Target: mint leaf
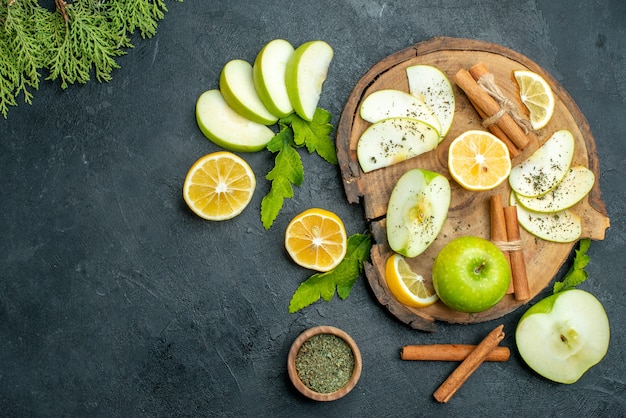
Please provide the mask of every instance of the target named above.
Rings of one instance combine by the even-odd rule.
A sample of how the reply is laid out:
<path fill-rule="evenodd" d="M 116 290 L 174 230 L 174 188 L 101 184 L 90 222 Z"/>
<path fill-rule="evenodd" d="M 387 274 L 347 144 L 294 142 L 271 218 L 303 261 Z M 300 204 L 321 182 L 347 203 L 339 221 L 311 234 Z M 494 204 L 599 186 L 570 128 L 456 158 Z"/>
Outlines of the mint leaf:
<path fill-rule="evenodd" d="M 293 313 L 317 301 L 321 298 L 328 302 L 333 298 L 336 290 L 339 297 L 344 300 L 348 297 L 354 284 L 362 271 L 364 262 L 369 258 L 371 243 L 371 236 L 362 234 L 355 234 L 349 237 L 346 255 L 339 265 L 329 272 L 317 273 L 311 276 L 300 285 L 292 297 L 289 306 L 289 312 Z"/>
<path fill-rule="evenodd" d="M 277 153 L 274 168 L 266 175 L 266 179 L 271 181 L 270 192 L 262 199 L 261 206 L 261 219 L 265 229 L 269 229 L 282 208 L 284 199 L 293 197 L 293 191 L 292 184 L 300 186 L 304 178 L 304 170 L 300 156 L 294 147 L 293 136 L 293 131 L 289 126 L 281 124 L 281 129 L 277 135 L 275 135 L 266 147 L 271 153 Z"/>
<path fill-rule="evenodd" d="M 591 258 L 586 254 L 590 246 L 591 240 L 587 238 L 579 241 L 579 249 L 575 251 L 575 257 L 572 265 L 561 282 L 555 282 L 553 289 L 553 293 L 557 293 L 566 290 L 571 289 L 583 282 L 588 278 L 588 274 L 585 268 L 588 264 Z"/>
<path fill-rule="evenodd" d="M 294 141 L 297 146 L 305 146 L 310 154 L 315 152 L 328 162 L 332 164 L 337 164 L 337 158 L 335 146 L 333 139 L 331 138 L 331 134 L 334 128 L 330 122 L 332 118 L 331 114 L 327 111 L 318 107 L 311 122 L 307 121 L 298 116 L 297 114 L 293 113 L 281 120 L 284 124 L 290 124 L 295 134 Z"/>

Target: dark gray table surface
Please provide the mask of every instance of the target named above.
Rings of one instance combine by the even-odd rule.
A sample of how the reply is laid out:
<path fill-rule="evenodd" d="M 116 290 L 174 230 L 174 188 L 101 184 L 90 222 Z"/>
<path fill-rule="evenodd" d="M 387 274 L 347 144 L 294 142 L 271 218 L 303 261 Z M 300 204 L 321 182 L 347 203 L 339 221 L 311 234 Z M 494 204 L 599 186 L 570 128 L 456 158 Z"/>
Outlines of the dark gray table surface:
<path fill-rule="evenodd" d="M 120 66 L 109 83 L 92 82 L 62 90 L 57 83 L 43 82 L 32 106 L 19 103 L 0 124 L 0 409 L 8 416 L 533 416 L 626 416 L 626 309 L 624 193 L 626 114 L 626 3 L 618 0 L 577 1 L 356 1 L 189 1 L 168 3 L 169 11 L 151 40 L 134 39 L 136 47 L 118 60 Z M 222 65 L 232 58 L 251 60 L 270 39 L 285 38 L 295 45 L 322 38 L 336 50 L 319 106 L 330 110 L 335 125 L 353 85 L 373 65 L 387 55 L 435 36 L 470 38 L 497 43 L 524 54 L 546 69 L 572 96 L 590 123 L 600 159 L 600 186 L 612 224 L 604 240 L 592 242 L 588 281 L 580 287 L 594 293 L 605 306 L 613 330 L 607 357 L 573 386 L 550 383 L 527 368 L 515 350 L 514 329 L 525 307 L 495 321 L 470 325 L 440 324 L 437 333 L 418 332 L 399 321 L 377 302 L 364 277 L 360 277 L 348 299 L 318 303 L 291 315 L 286 308 L 294 291 L 311 273 L 293 264 L 283 249 L 283 233 L 290 218 L 314 205 L 334 211 L 344 220 L 349 234 L 365 231 L 362 206 L 347 204 L 338 168 L 302 152 L 306 178 L 268 231 L 259 222 L 260 201 L 270 187 L 264 177 L 274 163 L 268 152 L 243 155 L 257 174 L 258 186 L 250 206 L 238 218 L 220 224 L 204 221 L 189 212 L 180 193 L 187 170 L 198 157 L 220 149 L 203 137 L 194 120 L 195 99 L 205 90 L 215 88 Z M 357 387 L 342 400 L 316 404 L 298 394 L 287 379 L 286 358 L 291 343 L 304 329 L 317 325 L 334 325 L 351 334 L 363 353 L 363 372 Z M 431 395 L 455 367 L 452 363 L 401 362 L 398 349 L 412 343 L 476 343 L 499 323 L 505 324 L 505 345 L 513 350 L 509 362 L 482 365 L 447 405 L 438 404 Z"/>

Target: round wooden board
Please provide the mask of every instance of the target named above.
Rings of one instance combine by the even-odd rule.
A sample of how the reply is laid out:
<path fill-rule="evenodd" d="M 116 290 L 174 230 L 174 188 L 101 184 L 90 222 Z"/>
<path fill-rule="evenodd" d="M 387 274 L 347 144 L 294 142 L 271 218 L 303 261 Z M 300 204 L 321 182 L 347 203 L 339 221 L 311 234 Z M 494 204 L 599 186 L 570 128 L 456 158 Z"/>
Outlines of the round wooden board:
<path fill-rule="evenodd" d="M 468 192 L 451 179 L 447 167 L 447 153 L 450 142 L 467 129 L 482 129 L 481 119 L 463 92 L 452 81 L 456 72 L 482 62 L 495 77 L 497 85 L 507 97 L 513 100 L 523 109 L 518 97 L 518 87 L 512 76 L 514 70 L 527 69 L 542 75 L 552 87 L 556 101 L 554 114 L 549 124 L 539 132 L 531 133 L 531 145 L 512 161 L 514 165 L 522 161 L 557 130 L 568 129 L 574 136 L 576 145 L 573 164 L 587 165 L 599 179 L 598 159 L 594 140 L 586 120 L 567 92 L 543 69 L 525 56 L 499 45 L 473 40 L 441 37 L 419 43 L 387 57 L 375 65 L 359 80 L 349 97 L 340 118 L 337 133 L 337 153 L 346 195 L 349 202 L 363 204 L 374 242 L 371 253 L 371 263 L 366 263 L 365 272 L 368 281 L 379 302 L 400 320 L 416 329 L 431 331 L 436 330 L 436 320 L 451 323 L 473 323 L 496 319 L 512 311 L 531 300 L 519 301 L 509 294 L 493 308 L 481 313 L 471 314 L 454 311 L 439 302 L 426 308 L 410 308 L 398 302 L 389 291 L 385 279 L 385 264 L 392 251 L 388 246 L 385 227 L 385 216 L 389 196 L 399 177 L 409 169 L 418 167 L 439 172 L 450 180 L 452 191 L 451 205 L 444 227 L 435 241 L 425 252 L 413 259 L 407 259 L 412 268 L 427 280 L 431 280 L 431 270 L 434 259 L 443 246 L 453 238 L 466 235 L 474 235 L 489 239 L 489 199 L 492 194 L 501 194 L 504 203 L 508 202 L 510 190 L 507 182 L 488 192 Z M 445 140 L 433 151 L 395 165 L 366 173 L 361 172 L 356 153 L 357 142 L 369 123 L 359 117 L 360 104 L 365 97 L 376 90 L 391 88 L 409 91 L 405 68 L 417 64 L 427 64 L 437 67 L 446 74 L 453 84 L 456 106 L 453 124 Z M 538 239 L 521 229 L 522 247 L 528 275 L 531 299 L 548 285 L 570 254 L 575 243 L 553 243 Z M 581 238 L 603 239 L 610 222 L 600 195 L 599 184 L 597 180 L 592 192 L 572 209 L 583 219 L 583 233 Z"/>

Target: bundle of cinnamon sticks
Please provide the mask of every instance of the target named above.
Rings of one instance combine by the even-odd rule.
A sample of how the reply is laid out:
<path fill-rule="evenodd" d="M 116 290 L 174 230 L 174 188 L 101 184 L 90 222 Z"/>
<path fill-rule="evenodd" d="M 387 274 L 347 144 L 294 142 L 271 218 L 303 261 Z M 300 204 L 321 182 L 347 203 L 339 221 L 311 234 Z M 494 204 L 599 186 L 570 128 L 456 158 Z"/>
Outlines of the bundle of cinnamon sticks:
<path fill-rule="evenodd" d="M 456 84 L 464 91 L 472 105 L 483 120 L 483 126 L 488 129 L 497 137 L 505 143 L 512 158 L 518 156 L 531 142 L 526 123 L 512 111 L 512 102 L 502 95 L 494 81 L 493 76 L 489 71 L 484 63 L 479 63 L 468 69 L 460 69 L 453 78 Z"/>
<path fill-rule="evenodd" d="M 530 293 L 521 241 L 516 206 L 511 206 L 503 207 L 501 195 L 497 194 L 490 197 L 490 208 L 491 240 L 501 249 L 508 260 L 511 268 L 511 280 L 508 292 L 509 294 L 513 293 L 516 300 L 525 300 L 530 297 Z"/>

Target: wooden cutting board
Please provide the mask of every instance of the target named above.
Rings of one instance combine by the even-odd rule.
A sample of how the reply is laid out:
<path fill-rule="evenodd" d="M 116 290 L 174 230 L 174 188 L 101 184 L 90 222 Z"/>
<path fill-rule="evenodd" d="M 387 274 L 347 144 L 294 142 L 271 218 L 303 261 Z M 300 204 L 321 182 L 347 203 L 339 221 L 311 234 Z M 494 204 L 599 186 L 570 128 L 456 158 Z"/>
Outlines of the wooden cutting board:
<path fill-rule="evenodd" d="M 494 76 L 497 85 L 504 94 L 524 109 L 518 97 L 518 87 L 511 73 L 518 69 L 528 69 L 541 75 L 552 87 L 556 101 L 554 115 L 546 127 L 531 135 L 532 143 L 512 163 L 516 165 L 527 157 L 557 130 L 568 129 L 575 137 L 575 152 L 573 164 L 586 165 L 599 179 L 599 165 L 595 143 L 587 121 L 568 93 L 541 67 L 523 55 L 499 45 L 475 40 L 441 37 L 416 44 L 387 57 L 375 65 L 358 81 L 349 97 L 339 120 L 336 142 L 338 159 L 348 202 L 363 204 L 374 242 L 371 253 L 371 262 L 365 265 L 366 277 L 379 302 L 400 320 L 416 329 L 431 331 L 436 330 L 436 320 L 451 323 L 475 323 L 498 318 L 525 304 L 548 285 L 571 253 L 575 243 L 553 243 L 538 239 L 521 229 L 522 244 L 532 298 L 520 302 L 508 294 L 499 304 L 485 312 L 471 314 L 454 311 L 439 302 L 426 308 L 410 308 L 398 302 L 389 291 L 385 279 L 385 264 L 392 251 L 388 245 L 385 227 L 385 218 L 389 196 L 399 177 L 412 167 L 436 171 L 446 176 L 450 181 L 452 196 L 448 217 L 437 239 L 424 253 L 413 259 L 407 259 L 413 270 L 430 281 L 433 261 L 443 246 L 453 238 L 466 235 L 474 235 L 489 239 L 490 232 L 489 211 L 489 199 L 492 194 L 501 194 L 503 202 L 508 202 L 510 189 L 507 181 L 492 191 L 480 192 L 465 191 L 453 181 L 447 169 L 447 154 L 450 142 L 464 131 L 471 129 L 482 129 L 481 119 L 464 94 L 452 81 L 457 71 L 483 62 Z M 456 106 L 453 124 L 446 138 L 435 150 L 395 165 L 366 173 L 361 172 L 356 153 L 358 139 L 369 123 L 359 117 L 359 108 L 363 99 L 376 90 L 392 88 L 409 92 L 405 68 L 417 64 L 427 64 L 437 67 L 446 74 L 453 84 Z M 587 198 L 571 209 L 583 219 L 583 237 L 602 240 L 610 223 L 597 182 Z"/>

